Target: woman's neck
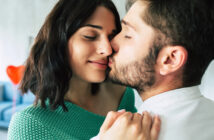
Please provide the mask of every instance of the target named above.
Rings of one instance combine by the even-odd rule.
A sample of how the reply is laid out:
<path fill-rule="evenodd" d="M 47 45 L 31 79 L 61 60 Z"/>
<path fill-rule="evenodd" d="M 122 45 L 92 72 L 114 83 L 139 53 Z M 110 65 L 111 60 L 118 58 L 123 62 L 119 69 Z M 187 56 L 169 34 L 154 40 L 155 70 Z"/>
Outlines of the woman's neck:
<path fill-rule="evenodd" d="M 72 102 L 78 105 L 86 102 L 87 99 L 92 97 L 91 90 L 91 83 L 89 83 L 80 79 L 74 77 L 74 78 L 71 79 L 69 84 L 69 88 L 65 96 L 65 100 Z"/>
<path fill-rule="evenodd" d="M 91 93 L 91 90 L 92 84 L 87 82 L 80 79 L 73 78 L 70 80 L 70 84 L 69 89 L 65 96 L 65 100 L 69 101 L 79 106 L 84 109 L 94 113 L 97 114 L 104 116 L 110 111 L 112 110 L 116 111 L 118 107 L 123 94 L 125 90 L 125 87 L 111 83 L 112 82 L 104 82 L 99 85 L 100 87 L 98 93 L 94 94 Z"/>

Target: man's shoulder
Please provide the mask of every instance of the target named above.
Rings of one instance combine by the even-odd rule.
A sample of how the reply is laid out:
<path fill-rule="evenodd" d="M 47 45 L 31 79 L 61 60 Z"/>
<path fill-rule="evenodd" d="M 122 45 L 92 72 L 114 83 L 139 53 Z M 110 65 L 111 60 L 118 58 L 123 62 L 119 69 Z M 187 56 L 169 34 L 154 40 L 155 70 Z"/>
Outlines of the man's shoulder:
<path fill-rule="evenodd" d="M 208 109 L 209 111 L 209 109 L 213 110 L 213 113 L 214 111 L 213 107 L 214 109 L 214 101 L 210 99 L 203 96 L 201 96 L 198 102 L 200 106 Z"/>
<path fill-rule="evenodd" d="M 214 132 L 213 134 L 214 126 L 214 101 L 211 100 L 204 97 L 200 97 L 200 98 L 193 100 L 189 101 L 191 102 L 182 103 L 179 105 L 175 105 L 175 106 L 168 109 L 160 115 L 162 122 L 161 128 L 162 126 L 162 128 L 160 136 L 160 140 L 172 140 L 170 139 L 179 140 L 186 140 L 193 139 L 195 140 L 210 139 L 214 137 Z M 202 129 L 206 129 L 206 133 L 201 133 Z"/>

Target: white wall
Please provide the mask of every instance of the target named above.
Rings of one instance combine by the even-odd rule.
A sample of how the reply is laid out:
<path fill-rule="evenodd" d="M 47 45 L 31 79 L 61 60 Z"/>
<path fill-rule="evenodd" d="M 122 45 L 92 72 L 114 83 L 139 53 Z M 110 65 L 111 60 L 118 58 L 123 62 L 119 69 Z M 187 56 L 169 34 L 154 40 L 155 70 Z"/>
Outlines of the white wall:
<path fill-rule="evenodd" d="M 125 15 L 126 13 L 125 5 L 126 3 L 126 0 L 112 0 L 115 4 L 117 8 L 120 15 L 121 20 Z"/>
<path fill-rule="evenodd" d="M 6 74 L 6 67 L 9 65 L 19 65 L 23 64 L 29 52 L 30 46 L 30 38 L 35 36 L 44 21 L 46 16 L 56 2 L 58 0 L 0 0 L 1 5 L 0 6 L 0 80 L 9 80 Z M 205 96 L 214 99 L 214 62 L 212 62 L 204 76 L 202 82 L 201 89 Z M 116 5 L 121 16 L 122 19 L 125 14 L 125 4 L 126 0 L 113 0 Z"/>
<path fill-rule="evenodd" d="M 214 100 L 214 59 L 209 66 L 206 72 L 203 77 L 201 86 L 200 87 L 201 91 L 204 95 L 204 96 L 213 100 Z"/>
<path fill-rule="evenodd" d="M 56 0 L 0 0 L 1 5 L 0 6 L 0 80 L 9 80 L 6 74 L 6 67 L 9 65 L 19 65 L 23 64 L 29 52 L 30 46 L 30 42 L 32 41 L 32 37 L 34 37 L 37 33 L 40 27 L 44 21 L 45 17 L 55 3 Z"/>

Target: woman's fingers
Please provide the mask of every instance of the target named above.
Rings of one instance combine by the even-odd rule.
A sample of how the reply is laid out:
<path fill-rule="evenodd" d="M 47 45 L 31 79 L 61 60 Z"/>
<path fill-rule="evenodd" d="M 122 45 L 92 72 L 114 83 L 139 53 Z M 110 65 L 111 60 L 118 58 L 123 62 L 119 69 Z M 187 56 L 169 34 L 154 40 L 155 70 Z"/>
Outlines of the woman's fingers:
<path fill-rule="evenodd" d="M 137 113 L 133 114 L 130 112 L 118 112 L 110 112 L 107 116 L 107 117 L 103 125 L 99 134 L 101 140 L 110 140 L 108 139 L 114 140 L 157 140 L 160 130 L 160 121 L 159 117 L 155 116 L 153 122 L 151 116 L 148 112 L 144 112 L 143 115 Z"/>
<path fill-rule="evenodd" d="M 133 114 L 130 112 L 126 112 L 122 114 L 121 114 L 115 122 L 115 126 L 119 125 L 120 126 L 124 126 L 124 127 L 128 125 L 129 125 L 130 122 L 133 118 Z"/>
<path fill-rule="evenodd" d="M 133 133 L 137 133 L 135 134 L 141 133 L 142 127 L 142 115 L 138 113 L 134 113 L 136 114 L 133 114 L 132 125 L 129 127 L 132 127 L 133 131 Z"/>
<path fill-rule="evenodd" d="M 143 112 L 143 117 L 142 121 L 143 131 L 144 132 L 148 134 L 149 134 L 152 123 L 152 119 L 151 115 L 147 112 L 145 112 L 147 111 Z"/>
<path fill-rule="evenodd" d="M 144 139 L 142 140 L 157 140 L 159 135 L 161 122 L 159 117 L 157 116 L 155 116 L 152 120 L 152 116 L 149 113 L 145 111 L 144 113 L 143 111 L 142 127 L 142 131 Z"/>
<path fill-rule="evenodd" d="M 151 140 L 157 140 L 159 135 L 161 125 L 161 121 L 159 117 L 159 116 L 156 115 L 154 118 L 153 123 L 151 129 L 151 135 L 150 133 L 151 137 Z"/>
<path fill-rule="evenodd" d="M 125 110 L 120 110 L 122 111 L 118 112 L 111 111 L 108 113 L 106 118 L 101 128 L 100 127 L 100 131 L 101 133 L 109 129 L 117 119 L 118 117 L 124 113 L 125 113 Z"/>

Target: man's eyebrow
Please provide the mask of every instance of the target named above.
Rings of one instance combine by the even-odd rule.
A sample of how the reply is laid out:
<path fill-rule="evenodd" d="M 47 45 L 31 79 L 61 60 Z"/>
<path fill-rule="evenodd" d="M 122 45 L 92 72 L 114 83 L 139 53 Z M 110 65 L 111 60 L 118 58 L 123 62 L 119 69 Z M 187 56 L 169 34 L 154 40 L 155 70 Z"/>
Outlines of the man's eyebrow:
<path fill-rule="evenodd" d="M 90 27 L 102 30 L 104 28 L 102 26 L 90 24 L 85 24 L 87 25 L 83 25 L 83 27 L 87 26 Z"/>
<path fill-rule="evenodd" d="M 121 23 L 128 26 L 133 29 L 136 30 L 135 27 L 128 22 L 124 20 L 121 20 Z"/>

